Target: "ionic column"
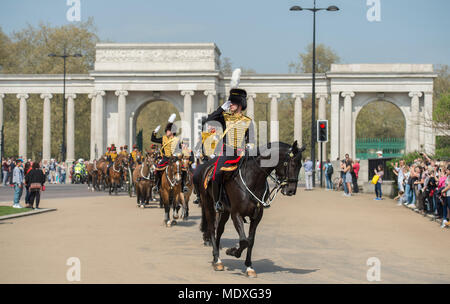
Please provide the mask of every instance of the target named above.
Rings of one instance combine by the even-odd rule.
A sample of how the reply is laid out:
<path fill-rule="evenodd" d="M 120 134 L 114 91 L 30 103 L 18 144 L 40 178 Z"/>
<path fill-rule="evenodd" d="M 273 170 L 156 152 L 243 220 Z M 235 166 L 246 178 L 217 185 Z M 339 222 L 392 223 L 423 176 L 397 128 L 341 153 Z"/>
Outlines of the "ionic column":
<path fill-rule="evenodd" d="M 104 117 L 104 103 L 103 96 L 105 96 L 105 91 L 96 91 L 95 93 L 96 99 L 95 104 L 96 102 L 96 124 L 95 128 L 96 134 L 95 134 L 97 150 L 98 152 L 98 156 L 100 156 L 104 154 L 104 127 L 103 129 L 104 123 L 103 119 Z"/>
<path fill-rule="evenodd" d="M 326 102 L 327 94 L 320 94 L 318 95 L 319 99 L 318 116 L 319 121 L 320 120 L 325 120 L 327 119 L 326 114 Z M 321 151 L 320 146 L 321 146 L 319 143 L 319 158 L 321 154 L 322 156 L 323 161 L 326 161 L 327 157 L 327 147 L 326 149 L 327 144 L 325 143 L 322 144 L 323 148 L 323 151 Z"/>
<path fill-rule="evenodd" d="M 249 118 L 254 119 L 254 99 L 256 98 L 256 94 L 254 93 L 250 93 L 248 94 L 247 95 L 247 103 L 246 116 L 251 117 Z"/>
<path fill-rule="evenodd" d="M 194 95 L 194 91 L 181 91 L 181 95 L 184 96 L 183 114 L 182 118 L 185 124 L 189 126 L 192 126 L 192 117 L 191 119 L 192 113 L 192 96 Z M 190 131 L 189 134 L 185 134 L 185 136 L 189 136 L 190 139 L 191 137 Z"/>
<path fill-rule="evenodd" d="M 294 105 L 294 140 L 297 140 L 299 146 L 302 146 L 302 100 L 305 96 L 305 94 L 303 93 L 295 93 L 291 95 L 293 96 L 291 97 L 295 98 Z"/>
<path fill-rule="evenodd" d="M 216 92 L 215 90 L 211 91 L 207 90 L 203 92 L 206 97 L 207 95 L 206 110 L 208 114 L 212 113 L 215 109 L 215 100 Z"/>
<path fill-rule="evenodd" d="M 43 112 L 43 146 L 42 159 L 43 161 L 47 161 L 51 159 L 51 102 L 52 94 L 41 94 L 39 98 L 44 99 Z"/>
<path fill-rule="evenodd" d="M 91 161 L 97 158 L 95 151 L 95 111 L 96 106 L 95 101 L 96 101 L 96 97 L 95 95 L 91 93 L 92 94 L 88 94 L 88 98 L 91 99 L 91 114 L 90 119 L 91 123 L 90 128 L 90 159 Z"/>
<path fill-rule="evenodd" d="M 414 151 L 418 151 L 420 150 L 419 139 L 419 98 L 423 96 L 421 92 L 411 92 L 410 91 L 409 96 L 411 99 L 411 105 L 410 130 L 409 137 L 411 142 L 410 147 L 411 151 L 410 152 Z"/>
<path fill-rule="evenodd" d="M 340 124 L 339 117 L 339 92 L 332 92 L 331 95 L 331 110 L 330 133 L 330 149 L 331 147 L 330 156 L 330 160 L 336 160 L 339 156 L 340 151 L 339 150 L 339 142 L 340 144 L 339 135 L 339 122 Z"/>
<path fill-rule="evenodd" d="M 20 101 L 19 125 L 19 156 L 24 158 L 24 161 L 27 157 L 27 101 L 26 101 L 29 97 L 29 95 L 25 93 L 26 94 L 17 94 L 17 97 Z"/>
<path fill-rule="evenodd" d="M 121 90 L 115 92 L 115 95 L 118 96 L 118 142 L 119 146 L 123 146 L 126 145 L 126 122 L 127 124 L 126 117 L 126 96 L 128 95 L 128 91 Z"/>
<path fill-rule="evenodd" d="M 278 142 L 279 140 L 279 130 L 278 109 L 278 98 L 280 98 L 280 94 L 276 93 L 267 95 L 272 99 L 271 100 L 271 107 L 270 114 L 271 120 L 270 125 L 271 123 L 270 132 L 270 141 L 273 142 Z"/>
<path fill-rule="evenodd" d="M 67 130 L 66 128 L 67 135 L 66 133 L 67 141 L 67 152 L 66 159 L 67 163 L 73 163 L 75 160 L 75 114 L 74 99 L 76 98 L 76 94 L 66 94 L 67 104 Z"/>
<path fill-rule="evenodd" d="M 351 158 L 353 158 L 352 147 L 352 99 L 355 95 L 355 93 L 353 92 L 343 92 L 341 97 L 344 97 L 344 151 L 341 151 L 341 154 L 345 154 L 347 153 L 349 154 Z"/>
<path fill-rule="evenodd" d="M 425 152 L 428 154 L 434 154 L 435 152 L 435 136 L 434 132 L 432 116 L 433 110 L 433 92 L 424 92 L 424 126 L 425 136 L 424 140 L 425 148 Z"/>

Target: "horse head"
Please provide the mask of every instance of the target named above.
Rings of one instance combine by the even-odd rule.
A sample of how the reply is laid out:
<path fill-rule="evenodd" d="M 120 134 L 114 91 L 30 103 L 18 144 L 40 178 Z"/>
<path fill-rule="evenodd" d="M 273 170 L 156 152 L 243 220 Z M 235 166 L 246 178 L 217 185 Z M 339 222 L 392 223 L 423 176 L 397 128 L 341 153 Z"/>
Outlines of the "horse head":
<path fill-rule="evenodd" d="M 284 149 L 280 149 L 280 158 L 281 162 L 276 168 L 275 172 L 278 178 L 278 179 L 282 181 L 282 186 L 281 191 L 283 195 L 291 196 L 296 194 L 298 179 L 299 172 L 302 166 L 301 161 L 302 157 L 302 153 L 305 149 L 305 146 L 299 147 L 297 141 L 295 141 L 292 146 L 287 147 Z"/>

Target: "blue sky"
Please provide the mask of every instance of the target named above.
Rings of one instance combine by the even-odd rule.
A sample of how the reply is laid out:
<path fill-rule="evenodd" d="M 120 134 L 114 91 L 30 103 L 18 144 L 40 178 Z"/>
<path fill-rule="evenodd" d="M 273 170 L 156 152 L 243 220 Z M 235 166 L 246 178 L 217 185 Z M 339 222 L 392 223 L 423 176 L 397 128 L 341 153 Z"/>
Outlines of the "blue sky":
<path fill-rule="evenodd" d="M 127 0 L 81 0 L 81 21 L 86 20 L 90 16 L 94 17 L 100 38 L 120 42 L 216 42 L 222 53 L 222 57 L 230 57 L 234 66 L 242 66 L 255 69 L 258 73 L 287 73 L 288 63 L 296 59 L 299 52 L 312 42 L 312 14 L 307 11 L 290 13 L 289 9 L 293 4 L 311 8 L 313 0 L 286 1 L 282 0 L 229 0 L 225 1 L 205 0 Z M 324 7 L 335 5 L 342 9 L 338 12 L 319 12 L 317 16 L 317 42 L 326 44 L 334 49 L 341 58 L 343 63 L 419 63 L 450 64 L 450 19 L 448 15 L 450 8 L 450 0 L 381 0 L 381 22 L 369 22 L 366 17 L 368 7 L 365 0 L 317 0 L 318 6 Z M 64 0 L 0 0 L 0 26 L 7 33 L 24 28 L 27 24 L 36 25 L 41 21 L 56 25 L 69 24 L 65 14 L 69 8 Z"/>

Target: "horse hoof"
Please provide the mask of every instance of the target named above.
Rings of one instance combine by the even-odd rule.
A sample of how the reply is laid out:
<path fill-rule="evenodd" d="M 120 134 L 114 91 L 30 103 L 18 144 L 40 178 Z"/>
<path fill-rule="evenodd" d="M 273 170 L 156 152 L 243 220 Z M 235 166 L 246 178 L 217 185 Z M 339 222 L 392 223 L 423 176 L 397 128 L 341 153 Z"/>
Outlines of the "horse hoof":
<path fill-rule="evenodd" d="M 246 272 L 246 276 L 250 278 L 256 278 L 257 276 L 257 275 L 254 269 L 253 269 L 249 267 L 250 268 L 247 268 Z"/>
<path fill-rule="evenodd" d="M 144 205 L 143 206 L 141 203 L 140 208 L 145 208 Z"/>
<path fill-rule="evenodd" d="M 177 221 L 173 220 L 172 223 L 172 225 L 177 225 Z"/>
<path fill-rule="evenodd" d="M 169 221 L 166 222 L 165 220 L 164 223 L 168 229 L 169 228 L 171 227 L 171 222 Z"/>
<path fill-rule="evenodd" d="M 174 215 L 173 217 L 174 219 L 178 219 L 180 217 L 178 215 Z"/>
<path fill-rule="evenodd" d="M 213 267 L 215 271 L 224 271 L 224 265 L 220 262 L 216 263 L 213 263 Z"/>
<path fill-rule="evenodd" d="M 204 241 L 204 246 L 209 247 L 213 246 L 212 245 L 211 241 Z"/>

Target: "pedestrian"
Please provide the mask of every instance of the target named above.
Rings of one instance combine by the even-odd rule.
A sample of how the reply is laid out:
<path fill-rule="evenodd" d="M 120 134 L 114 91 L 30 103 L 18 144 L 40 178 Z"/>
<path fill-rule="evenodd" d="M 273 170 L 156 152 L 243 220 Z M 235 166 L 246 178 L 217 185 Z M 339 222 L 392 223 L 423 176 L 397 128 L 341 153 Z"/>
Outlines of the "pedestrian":
<path fill-rule="evenodd" d="M 24 174 L 23 167 L 23 160 L 19 158 L 19 159 L 16 160 L 13 172 L 12 179 L 12 183 L 14 186 L 14 197 L 13 208 L 23 208 L 20 204 L 20 200 L 23 192 Z"/>
<path fill-rule="evenodd" d="M 382 165 L 378 165 L 377 169 L 374 169 L 375 175 L 379 176 L 378 177 L 378 179 L 375 185 L 375 190 L 376 198 L 373 200 L 382 200 L 382 191 L 381 187 L 382 183 L 382 178 L 384 174 L 384 171 Z"/>
<path fill-rule="evenodd" d="M 51 159 L 49 167 L 50 172 L 51 184 L 55 184 L 56 182 L 56 164 L 54 159 Z"/>
<path fill-rule="evenodd" d="M 44 184 L 46 179 L 44 174 L 40 167 L 38 162 L 33 163 L 32 170 L 26 175 L 25 180 L 30 190 L 30 198 L 29 203 L 26 208 L 39 209 L 40 197 L 40 193 L 43 189 Z M 34 202 L 36 202 L 34 208 L 33 208 Z"/>
<path fill-rule="evenodd" d="M 316 176 L 315 178 L 316 182 L 320 183 L 320 175 L 321 167 L 320 160 L 317 160 L 316 163 L 315 168 L 315 172 Z"/>
<path fill-rule="evenodd" d="M 10 163 L 9 170 L 9 183 L 11 187 L 14 187 L 13 180 L 13 174 L 16 163 L 16 160 L 13 158 L 12 158 Z"/>
<path fill-rule="evenodd" d="M 313 164 L 310 158 L 308 157 L 305 162 L 304 164 L 305 176 L 306 187 L 305 190 L 312 190 L 312 178 L 313 168 Z"/>
<path fill-rule="evenodd" d="M 450 208 L 450 164 L 448 164 L 446 169 L 446 173 L 445 186 L 446 187 L 441 190 L 441 194 L 443 197 L 443 203 L 444 201 L 443 208 L 443 218 L 441 228 L 445 228 L 448 224 L 449 223 L 448 216 L 448 208 Z"/>
<path fill-rule="evenodd" d="M 61 175 L 60 182 L 61 184 L 65 184 L 66 182 L 66 172 L 67 170 L 65 162 L 61 162 L 60 168 L 61 172 L 61 173 L 60 177 Z"/>
<path fill-rule="evenodd" d="M 358 159 L 356 159 L 356 161 L 353 165 L 352 177 L 353 185 L 353 193 L 359 193 L 358 180 L 358 175 L 360 168 L 360 160 Z"/>
<path fill-rule="evenodd" d="M 29 204 L 30 194 L 29 187 L 30 186 L 25 183 L 24 185 L 25 187 L 25 205 L 28 206 Z M 26 177 L 28 173 L 32 170 L 32 166 L 30 162 L 26 162 L 24 166 L 24 180 L 26 180 Z"/>
<path fill-rule="evenodd" d="M 327 159 L 327 161 L 325 165 L 324 166 L 324 171 L 326 182 L 326 190 L 331 190 L 333 189 L 332 180 L 333 171 L 334 171 L 333 167 L 330 161 L 330 159 Z"/>
<path fill-rule="evenodd" d="M 345 173 L 345 182 L 347 186 L 347 193 L 343 194 L 346 196 L 351 196 L 352 194 L 352 170 L 353 172 L 352 162 L 351 158 L 348 157 L 348 153 L 346 156 L 345 167 L 344 171 Z"/>
<path fill-rule="evenodd" d="M 4 186 L 7 186 L 8 173 L 9 168 L 8 161 L 5 159 L 3 159 L 2 164 L 2 168 L 3 178 L 2 182 Z"/>
<path fill-rule="evenodd" d="M 347 185 L 345 181 L 345 160 L 341 160 L 340 167 L 340 176 L 339 185 L 342 184 L 344 189 L 344 194 L 348 194 L 348 190 Z"/>

